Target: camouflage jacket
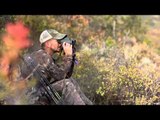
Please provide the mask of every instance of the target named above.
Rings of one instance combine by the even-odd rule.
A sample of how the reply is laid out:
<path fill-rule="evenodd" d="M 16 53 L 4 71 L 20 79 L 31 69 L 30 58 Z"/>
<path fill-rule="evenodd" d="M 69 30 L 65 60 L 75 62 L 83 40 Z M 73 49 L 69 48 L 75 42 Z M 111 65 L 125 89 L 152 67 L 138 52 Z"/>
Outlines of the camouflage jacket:
<path fill-rule="evenodd" d="M 37 51 L 36 51 L 31 54 L 30 53 L 31 58 L 42 66 L 43 66 L 45 71 L 44 71 L 47 77 L 47 78 L 51 83 L 57 81 L 62 80 L 62 79 L 71 77 L 73 70 L 74 66 L 73 57 L 71 56 L 62 56 L 62 60 L 61 63 L 58 63 L 53 57 L 48 54 L 42 49 L 41 49 Z M 21 75 L 24 79 L 25 78 L 33 71 L 28 70 L 28 69 L 25 64 L 24 62 L 21 66 Z"/>

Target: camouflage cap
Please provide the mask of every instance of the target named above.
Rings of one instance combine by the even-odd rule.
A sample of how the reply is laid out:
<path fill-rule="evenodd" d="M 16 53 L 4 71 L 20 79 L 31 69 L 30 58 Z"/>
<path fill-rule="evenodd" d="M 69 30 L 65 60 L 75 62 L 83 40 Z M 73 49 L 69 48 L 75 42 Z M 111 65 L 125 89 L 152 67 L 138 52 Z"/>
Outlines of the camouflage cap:
<path fill-rule="evenodd" d="M 61 40 L 62 39 L 66 37 L 68 35 L 60 33 L 57 31 L 53 29 L 48 29 L 50 30 L 44 30 L 41 34 L 39 40 L 41 44 L 42 44 L 51 39 Z"/>
<path fill-rule="evenodd" d="M 57 41 L 60 41 L 61 43 L 65 42 L 71 44 L 72 44 L 72 40 L 71 39 L 70 40 L 67 36 L 63 38 Z"/>

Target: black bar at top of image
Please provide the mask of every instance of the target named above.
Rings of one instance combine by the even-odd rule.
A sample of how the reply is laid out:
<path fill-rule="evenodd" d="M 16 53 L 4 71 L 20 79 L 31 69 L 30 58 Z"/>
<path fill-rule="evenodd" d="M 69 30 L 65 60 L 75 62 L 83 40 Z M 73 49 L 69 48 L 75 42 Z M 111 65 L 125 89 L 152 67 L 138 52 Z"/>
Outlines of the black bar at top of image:
<path fill-rule="evenodd" d="M 21 1 L 17 0 L 12 1 L 8 1 L 4 0 L 0 7 L 0 13 L 3 14 L 46 14 L 44 15 L 49 14 L 57 15 L 55 14 L 62 15 L 80 14 L 95 15 L 106 15 L 115 14 L 128 15 L 133 14 L 137 15 L 150 14 L 160 14 L 160 9 L 158 0 L 151 0 L 153 1 L 145 0 L 98 0 L 41 0 L 37 1 L 25 0 Z"/>

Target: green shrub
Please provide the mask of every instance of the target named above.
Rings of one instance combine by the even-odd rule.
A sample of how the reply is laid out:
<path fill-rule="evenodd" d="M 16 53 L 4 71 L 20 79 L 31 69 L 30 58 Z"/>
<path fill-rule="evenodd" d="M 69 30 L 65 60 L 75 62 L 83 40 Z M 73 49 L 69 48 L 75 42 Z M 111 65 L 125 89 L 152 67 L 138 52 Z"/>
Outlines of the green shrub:
<path fill-rule="evenodd" d="M 75 67 L 74 78 L 79 82 L 82 89 L 89 98 L 96 104 L 120 104 L 122 105 L 133 104 L 137 105 L 142 104 L 148 105 L 152 104 L 156 104 L 159 100 L 159 91 L 160 91 L 159 87 L 160 87 L 158 78 L 160 77 L 160 75 L 158 71 L 154 69 L 154 65 L 150 64 L 142 64 L 138 57 L 142 55 L 145 56 L 140 50 L 135 53 L 132 54 L 132 51 L 128 51 L 126 52 L 130 52 L 130 56 L 126 57 L 124 56 L 128 53 L 124 54 L 127 46 L 121 47 L 114 47 L 106 49 L 104 49 L 103 54 L 99 53 L 98 49 L 94 48 L 95 49 L 90 49 L 86 46 L 81 49 L 77 55 L 79 60 L 79 65 Z"/>

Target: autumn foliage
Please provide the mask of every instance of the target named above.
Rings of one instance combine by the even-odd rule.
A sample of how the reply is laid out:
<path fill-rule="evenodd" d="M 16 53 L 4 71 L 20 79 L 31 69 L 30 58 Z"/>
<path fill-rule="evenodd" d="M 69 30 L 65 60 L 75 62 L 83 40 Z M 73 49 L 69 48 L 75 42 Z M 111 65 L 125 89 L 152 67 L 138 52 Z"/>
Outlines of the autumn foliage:
<path fill-rule="evenodd" d="M 9 76 L 8 66 L 16 61 L 21 51 L 27 48 L 29 53 L 40 48 L 39 43 L 39 36 L 42 31 L 47 28 L 55 29 L 62 33 L 66 33 L 72 38 L 77 40 L 76 49 L 77 47 L 77 56 L 79 63 L 75 68 L 73 74 L 73 78 L 77 80 L 81 88 L 88 98 L 94 102 L 94 104 L 103 105 L 113 105 L 117 104 L 124 105 L 155 105 L 160 104 L 160 49 L 159 42 L 160 30 L 159 32 L 160 24 L 160 17 L 154 16 L 121 15 L 84 15 L 59 15 L 55 16 L 45 15 L 44 16 L 40 15 L 32 16 L 34 15 L 21 15 L 17 16 L 12 16 L 17 20 L 21 20 L 22 22 L 11 23 L 7 24 L 5 28 L 6 32 L 2 37 L 0 54 L 1 52 L 1 67 L 3 66 L 2 72 L 4 76 Z M 28 36 L 29 34 L 34 45 L 32 47 L 28 48 L 31 44 L 27 36 Z M 3 85 L 4 80 L 2 76 L 1 80 Z M 6 91 L 12 91 L 7 87 Z M 2 97 L 4 94 L 0 94 Z"/>

